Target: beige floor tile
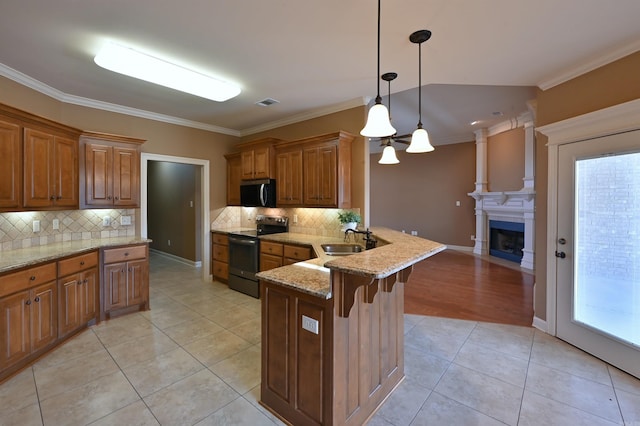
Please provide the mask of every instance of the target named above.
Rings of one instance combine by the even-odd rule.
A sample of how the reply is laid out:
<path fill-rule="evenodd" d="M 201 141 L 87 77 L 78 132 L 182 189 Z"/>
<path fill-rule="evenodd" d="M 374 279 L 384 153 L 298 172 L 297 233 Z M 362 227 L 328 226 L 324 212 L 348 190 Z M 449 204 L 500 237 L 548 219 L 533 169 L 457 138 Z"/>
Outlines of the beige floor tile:
<path fill-rule="evenodd" d="M 72 337 L 63 344 L 46 355 L 48 356 L 39 359 L 35 365 L 36 368 L 46 368 L 51 366 L 69 361 L 76 358 L 80 358 L 100 350 L 104 349 L 102 344 L 94 332 L 90 329 L 87 329 Z"/>
<path fill-rule="evenodd" d="M 275 425 L 271 420 L 256 408 L 249 403 L 245 398 L 238 398 L 237 399 L 209 416 L 195 425 L 197 426 L 214 426 L 237 425 L 270 426 Z"/>
<path fill-rule="evenodd" d="M 131 365 L 155 358 L 159 355 L 178 348 L 178 344 L 159 330 L 154 330 L 151 334 L 140 337 L 133 342 L 129 341 L 109 347 L 108 351 L 121 369 L 125 368 Z"/>
<path fill-rule="evenodd" d="M 165 309 L 153 309 L 144 313 L 144 316 L 156 327 L 162 330 L 179 324 L 188 321 L 194 321 L 203 317 L 195 311 L 182 307 L 177 308 Z"/>
<path fill-rule="evenodd" d="M 120 370 L 112 374 L 107 375 L 81 386 L 55 396 L 41 402 L 42 415 L 45 425 L 86 425 L 136 401 L 139 397 Z"/>
<path fill-rule="evenodd" d="M 406 378 L 393 392 L 379 410 L 378 414 L 394 425 L 409 425 L 428 397 L 431 391 L 421 386 L 411 378 Z"/>
<path fill-rule="evenodd" d="M 240 394 L 244 394 L 256 386 L 260 384 L 261 376 L 261 355 L 259 346 L 253 346 L 211 366 L 210 370 L 220 377 Z"/>
<path fill-rule="evenodd" d="M 247 341 L 253 344 L 258 344 L 261 340 L 261 321 L 259 317 L 257 319 L 251 320 L 234 327 L 229 328 L 228 330 L 233 333 L 237 335 Z"/>
<path fill-rule="evenodd" d="M 2 410 L 0 416 L 0 425 L 5 426 L 31 426 L 42 425 L 42 420 L 40 406 L 37 402 L 22 407 L 16 410 L 8 411 Z"/>
<path fill-rule="evenodd" d="M 476 410 L 488 416 L 510 425 L 516 425 L 517 423 L 523 388 L 498 380 L 486 375 L 467 368 L 452 364 L 442 378 L 434 390 L 436 392 Z"/>
<path fill-rule="evenodd" d="M 271 422 L 277 425 L 284 425 L 284 423 L 268 410 L 263 406 L 259 403 L 260 397 L 260 384 L 243 395 L 243 398 L 246 399 L 249 403 L 266 417 L 271 420 Z"/>
<path fill-rule="evenodd" d="M 184 345 L 193 341 L 198 340 L 219 332 L 223 330 L 223 328 L 217 324 L 205 318 L 200 318 L 198 319 L 184 322 L 174 326 L 164 329 L 164 333 L 180 345 Z"/>
<path fill-rule="evenodd" d="M 189 307 L 194 311 L 206 317 L 210 314 L 219 311 L 225 311 L 233 309 L 238 305 L 230 301 L 224 300 L 219 297 L 215 297 L 212 299 L 203 300 L 198 302 L 195 302 Z"/>
<path fill-rule="evenodd" d="M 473 327 L 466 327 L 462 328 L 448 327 L 449 329 L 440 327 L 434 328 L 431 324 L 420 322 L 405 334 L 405 346 L 411 347 L 429 354 L 433 356 L 439 357 L 448 361 L 452 361 L 468 337 Z"/>
<path fill-rule="evenodd" d="M 128 426 L 132 425 L 139 426 L 159 426 L 158 422 L 151 412 L 147 407 L 143 401 L 139 400 L 116 411 L 92 423 L 91 426 L 110 426 L 119 425 Z"/>
<path fill-rule="evenodd" d="M 441 358 L 430 355 L 429 353 L 411 346 L 405 346 L 405 363 L 404 367 L 406 377 L 411 377 L 424 388 L 432 390 L 436 385 L 449 366 L 450 362 Z"/>
<path fill-rule="evenodd" d="M 183 349 L 179 348 L 174 350 L 164 353 L 152 359 L 124 368 L 123 371 L 139 394 L 144 397 L 197 372 L 205 368 L 204 366 Z"/>
<path fill-rule="evenodd" d="M 636 394 L 629 393 L 621 390 L 617 390 L 616 393 L 619 403 L 623 418 L 626 425 L 640 425 L 640 395 Z"/>
<path fill-rule="evenodd" d="M 452 399 L 446 397 L 436 392 L 432 392 L 425 403 L 417 414 L 411 425 L 414 426 L 432 426 L 436 425 L 459 426 L 466 426 L 470 425 L 479 426 L 504 426 L 504 423 L 497 420 Z"/>
<path fill-rule="evenodd" d="M 469 342 L 515 357 L 529 361 L 534 334 L 532 329 L 522 327 L 502 326 L 490 324 L 479 324 L 469 336 Z"/>
<path fill-rule="evenodd" d="M 96 352 L 58 364 L 45 368 L 34 368 L 37 389 L 40 401 L 45 401 L 54 396 L 82 386 L 88 383 L 96 380 L 102 377 L 119 371 L 118 366 L 104 348 Z"/>
<path fill-rule="evenodd" d="M 238 306 L 225 310 L 215 310 L 211 312 L 203 314 L 204 316 L 227 329 L 230 328 L 235 327 L 246 322 L 256 319 L 256 314 L 250 310 Z"/>
<path fill-rule="evenodd" d="M 640 380 L 612 366 L 607 366 L 615 389 L 617 390 L 619 389 L 636 395 L 640 395 Z"/>
<path fill-rule="evenodd" d="M 3 418 L 5 414 L 13 412 L 34 404 L 38 404 L 38 399 L 36 391 L 36 386 L 34 378 L 34 374 L 31 368 L 27 368 L 5 382 L 0 387 L 0 412 Z"/>
<path fill-rule="evenodd" d="M 472 343 L 470 338 L 463 346 L 457 355 L 453 362 L 458 365 L 468 368 L 522 388 L 524 387 L 528 368 L 528 360 L 508 355 L 503 352 Z"/>
<path fill-rule="evenodd" d="M 200 339 L 183 346 L 187 351 L 204 364 L 209 367 L 229 357 L 249 348 L 252 344 L 228 331 L 225 330 L 210 336 Z"/>
<path fill-rule="evenodd" d="M 519 426 L 538 426 L 542 425 L 547 426 L 611 426 L 618 423 L 612 422 L 594 415 L 545 397 L 526 390 L 525 389 L 519 422 Z"/>
<path fill-rule="evenodd" d="M 241 396 L 209 370 L 204 369 L 144 398 L 146 403 L 152 412 L 162 425 L 190 425 L 202 420 L 214 412 Z"/>
<path fill-rule="evenodd" d="M 562 371 L 531 362 L 529 368 L 527 376 L 526 389 L 537 394 L 557 401 L 608 420 L 615 422 L 621 422 L 620 413 L 613 387 L 596 382 Z"/>
<path fill-rule="evenodd" d="M 91 328 L 105 347 L 108 347 L 130 341 L 134 341 L 143 336 L 152 334 L 157 328 L 150 322 L 140 313 L 136 313 L 102 322 Z"/>

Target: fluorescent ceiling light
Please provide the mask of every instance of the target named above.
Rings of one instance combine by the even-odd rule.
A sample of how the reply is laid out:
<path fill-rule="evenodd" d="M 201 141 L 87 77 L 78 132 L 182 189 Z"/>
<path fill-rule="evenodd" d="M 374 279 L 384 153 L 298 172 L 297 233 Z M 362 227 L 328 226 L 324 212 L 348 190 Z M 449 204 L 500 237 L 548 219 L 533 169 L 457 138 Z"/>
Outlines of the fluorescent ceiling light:
<path fill-rule="evenodd" d="M 96 64 L 106 69 L 153 83 L 208 99 L 221 102 L 237 96 L 241 91 L 240 87 L 179 66 L 114 43 L 107 43 L 94 58 Z"/>

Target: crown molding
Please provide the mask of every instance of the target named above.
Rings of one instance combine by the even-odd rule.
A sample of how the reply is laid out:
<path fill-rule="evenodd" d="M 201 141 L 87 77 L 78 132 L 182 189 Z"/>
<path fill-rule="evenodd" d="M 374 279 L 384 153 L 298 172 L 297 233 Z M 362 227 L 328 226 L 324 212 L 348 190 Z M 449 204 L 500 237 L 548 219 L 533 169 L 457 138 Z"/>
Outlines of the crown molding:
<path fill-rule="evenodd" d="M 533 114 L 529 111 L 527 111 L 522 113 L 516 117 L 499 123 L 489 127 L 488 130 L 487 136 L 491 136 L 521 127 L 525 126 L 529 123 L 533 123 Z"/>
<path fill-rule="evenodd" d="M 591 71 L 634 53 L 640 50 L 640 39 L 623 47 L 612 50 L 603 55 L 574 67 L 568 69 L 554 76 L 541 81 L 536 85 L 542 90 L 546 90 L 570 80 Z"/>
<path fill-rule="evenodd" d="M 369 97 L 361 97 L 326 107 L 320 108 L 290 116 L 286 118 L 250 128 L 240 131 L 242 137 L 274 129 L 280 127 L 292 124 L 338 112 L 361 106 L 366 106 L 369 102 L 371 98 Z"/>
<path fill-rule="evenodd" d="M 148 111 L 100 101 L 68 94 L 45 84 L 27 75 L 0 63 L 0 75 L 32 89 L 63 103 L 87 107 L 151 120 L 193 128 L 239 137 L 241 132 L 235 130 L 212 125 Z"/>

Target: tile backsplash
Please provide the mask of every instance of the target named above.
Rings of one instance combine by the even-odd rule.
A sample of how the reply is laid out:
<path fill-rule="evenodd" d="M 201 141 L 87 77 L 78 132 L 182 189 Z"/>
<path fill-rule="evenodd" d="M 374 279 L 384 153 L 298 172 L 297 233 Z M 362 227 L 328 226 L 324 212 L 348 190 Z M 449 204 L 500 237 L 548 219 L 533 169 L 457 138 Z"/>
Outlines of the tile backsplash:
<path fill-rule="evenodd" d="M 260 214 L 289 217 L 289 231 L 291 232 L 342 238 L 344 234 L 342 227 L 338 219 L 338 213 L 341 209 L 305 208 L 266 208 L 232 207 L 230 206 L 223 209 L 221 213 L 214 219 L 211 226 L 213 228 L 246 227 L 251 228 L 255 227 L 255 219 L 256 215 Z M 356 212 L 360 209 L 352 209 Z"/>
<path fill-rule="evenodd" d="M 101 238 L 136 236 L 135 225 L 136 209 L 96 209 L 89 210 L 49 211 L 0 213 L 0 251 L 32 247 L 65 241 Z M 123 216 L 126 221 L 128 217 L 131 224 L 121 224 Z M 39 223 L 39 231 L 34 232 L 34 222 Z M 54 221 L 58 222 L 58 229 L 54 229 Z"/>

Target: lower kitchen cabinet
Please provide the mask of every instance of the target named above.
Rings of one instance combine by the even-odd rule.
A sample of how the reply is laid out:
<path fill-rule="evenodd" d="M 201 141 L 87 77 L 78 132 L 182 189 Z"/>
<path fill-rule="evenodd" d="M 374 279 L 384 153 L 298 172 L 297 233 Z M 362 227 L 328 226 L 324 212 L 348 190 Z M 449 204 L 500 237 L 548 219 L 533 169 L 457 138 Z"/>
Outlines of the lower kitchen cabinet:
<path fill-rule="evenodd" d="M 57 309 L 56 263 L 52 262 L 41 266 L 28 269 L 0 277 L 0 284 L 1 294 L 12 293 L 6 296 L 0 297 L 0 378 L 3 378 L 4 369 L 36 357 L 43 350 L 54 343 L 58 339 Z"/>
<path fill-rule="evenodd" d="M 83 327 L 96 322 L 99 310 L 98 252 L 94 251 L 87 254 L 72 257 L 58 262 L 58 286 L 59 298 L 58 333 L 59 337 L 64 337 Z"/>
<path fill-rule="evenodd" d="M 144 245 L 136 245 L 117 248 L 103 249 L 103 293 L 101 315 L 101 319 L 107 318 L 137 310 L 149 310 L 148 250 L 148 245 Z"/>
<path fill-rule="evenodd" d="M 292 244 L 286 244 L 263 240 L 261 240 L 260 249 L 260 271 L 264 271 L 310 259 L 316 256 L 315 255 L 311 247 L 302 245 Z"/>
<path fill-rule="evenodd" d="M 228 264 L 229 260 L 228 235 L 226 233 L 218 232 L 212 232 L 212 248 L 211 253 L 212 257 L 211 266 L 211 273 L 214 280 L 226 283 L 228 282 L 229 268 Z"/>

